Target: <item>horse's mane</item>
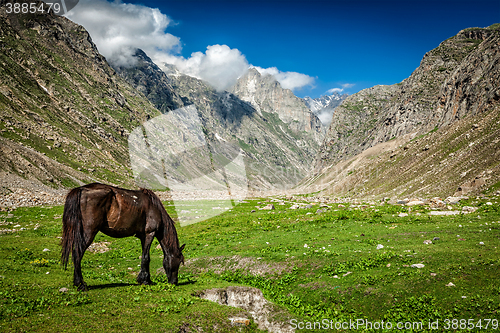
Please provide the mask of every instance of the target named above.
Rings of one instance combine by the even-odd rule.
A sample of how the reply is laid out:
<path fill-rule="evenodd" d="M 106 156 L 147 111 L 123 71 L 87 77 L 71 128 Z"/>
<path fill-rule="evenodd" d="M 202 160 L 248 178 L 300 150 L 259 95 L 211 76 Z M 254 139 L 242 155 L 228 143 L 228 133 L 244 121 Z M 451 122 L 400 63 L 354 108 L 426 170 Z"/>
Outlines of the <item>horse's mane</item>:
<path fill-rule="evenodd" d="M 160 211 L 162 223 L 164 227 L 164 233 L 163 237 L 165 237 L 166 243 L 169 249 L 173 250 L 175 252 L 179 252 L 179 242 L 175 226 L 175 222 L 173 220 L 168 214 L 160 199 L 152 190 L 141 188 L 140 190 L 149 197 L 151 203 L 154 207 Z"/>

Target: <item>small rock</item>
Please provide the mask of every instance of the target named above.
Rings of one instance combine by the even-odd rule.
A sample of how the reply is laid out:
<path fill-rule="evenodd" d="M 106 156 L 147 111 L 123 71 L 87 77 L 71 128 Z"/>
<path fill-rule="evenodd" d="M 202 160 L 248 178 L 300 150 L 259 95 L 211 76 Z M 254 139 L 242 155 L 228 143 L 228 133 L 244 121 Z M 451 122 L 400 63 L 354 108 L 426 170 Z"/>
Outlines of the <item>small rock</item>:
<path fill-rule="evenodd" d="M 409 267 L 416 268 L 423 268 L 426 266 L 423 264 L 413 264 Z"/>
<path fill-rule="evenodd" d="M 461 200 L 465 200 L 469 199 L 469 198 L 465 196 L 461 196 L 457 197 L 449 196 L 451 197 L 447 197 L 444 201 L 448 204 L 458 204 Z"/>
<path fill-rule="evenodd" d="M 490 202 L 486 202 L 486 206 L 487 205 L 491 206 L 493 204 Z"/>
<path fill-rule="evenodd" d="M 68 292 L 68 288 L 64 287 L 63 287 L 59 289 L 59 292 L 64 292 L 62 293 Z"/>
<path fill-rule="evenodd" d="M 430 273 L 431 276 L 436 276 L 438 274 L 434 273 Z"/>
<path fill-rule="evenodd" d="M 256 212 L 256 210 L 251 210 L 251 214 L 252 213 Z"/>
<path fill-rule="evenodd" d="M 428 214 L 434 216 L 445 216 L 456 215 L 460 214 L 460 211 L 432 211 Z"/>
<path fill-rule="evenodd" d="M 391 267 L 391 264 L 389 262 L 386 266 L 387 268 Z"/>
<path fill-rule="evenodd" d="M 434 236 L 433 241 L 438 241 L 441 239 L 439 237 L 435 237 Z"/>
<path fill-rule="evenodd" d="M 275 206 L 273 204 L 269 204 L 264 207 L 260 209 L 262 210 L 274 210 L 275 208 Z"/>
<path fill-rule="evenodd" d="M 345 277 L 353 273 L 349 271 L 347 273 L 343 274 L 343 277 Z"/>
<path fill-rule="evenodd" d="M 385 247 L 381 244 L 378 244 L 376 248 L 378 250 L 383 248 Z"/>
<path fill-rule="evenodd" d="M 414 200 L 416 201 L 411 201 L 407 203 L 406 202 L 406 206 L 424 205 L 425 204 L 424 202 L 419 200 Z"/>
<path fill-rule="evenodd" d="M 465 206 L 462 208 L 462 212 L 466 212 L 471 213 L 475 212 L 478 208 L 477 207 Z"/>
<path fill-rule="evenodd" d="M 399 215 L 397 216 L 402 217 L 407 217 L 408 215 L 408 213 L 399 213 Z"/>
<path fill-rule="evenodd" d="M 484 245 L 484 242 L 479 242 L 479 245 Z"/>
<path fill-rule="evenodd" d="M 246 318 L 236 317 L 232 318 L 229 318 L 230 321 L 232 326 L 247 326 L 250 324 L 250 320 Z"/>
<path fill-rule="evenodd" d="M 424 240 L 423 243 L 426 244 L 432 244 L 432 241 L 430 240 Z"/>
<path fill-rule="evenodd" d="M 45 249 L 44 247 L 43 252 L 49 252 L 50 250 L 46 248 Z"/>
<path fill-rule="evenodd" d="M 449 287 L 454 287 L 455 286 L 451 281 L 450 283 L 445 286 Z"/>
<path fill-rule="evenodd" d="M 446 203 L 439 198 L 440 197 L 436 197 L 431 199 L 430 199 L 429 203 L 431 208 L 442 208 L 446 207 Z"/>

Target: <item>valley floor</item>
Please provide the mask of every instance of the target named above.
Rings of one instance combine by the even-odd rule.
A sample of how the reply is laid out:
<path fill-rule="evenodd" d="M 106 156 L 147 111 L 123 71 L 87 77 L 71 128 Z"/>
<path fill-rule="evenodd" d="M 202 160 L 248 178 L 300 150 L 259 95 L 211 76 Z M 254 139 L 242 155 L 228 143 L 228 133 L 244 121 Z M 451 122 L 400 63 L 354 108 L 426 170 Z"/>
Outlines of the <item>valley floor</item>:
<path fill-rule="evenodd" d="M 90 290 L 84 293 L 77 292 L 71 285 L 72 265 L 65 272 L 59 263 L 62 206 L 21 207 L 7 212 L 0 212 L 0 332 L 77 332 L 97 330 L 109 332 L 214 332 L 253 332 L 263 329 L 273 332 L 314 331 L 314 322 L 329 323 L 329 331 L 348 331 L 341 324 L 356 321 L 412 325 L 415 332 L 443 332 L 467 326 L 469 331 L 497 331 L 500 306 L 500 285 L 498 281 L 500 222 L 499 195 L 464 199 L 438 207 L 423 203 L 413 205 L 361 202 L 326 203 L 305 196 L 244 199 L 234 206 L 202 221 L 177 228 L 181 243 L 186 243 L 186 265 L 181 268 L 178 286 L 167 285 L 161 268 L 162 254 L 155 241 L 151 249 L 153 286 L 139 286 L 134 282 L 139 269 L 140 242 L 134 238 L 115 239 L 99 234 L 83 259 L 83 273 Z M 177 219 L 180 211 L 174 202 L 164 203 L 170 215 Z M 183 207 L 184 214 L 195 213 L 203 201 L 196 207 Z M 361 325 L 357 331 L 375 332 L 380 330 Z M 232 326 L 240 321 L 244 326 Z"/>

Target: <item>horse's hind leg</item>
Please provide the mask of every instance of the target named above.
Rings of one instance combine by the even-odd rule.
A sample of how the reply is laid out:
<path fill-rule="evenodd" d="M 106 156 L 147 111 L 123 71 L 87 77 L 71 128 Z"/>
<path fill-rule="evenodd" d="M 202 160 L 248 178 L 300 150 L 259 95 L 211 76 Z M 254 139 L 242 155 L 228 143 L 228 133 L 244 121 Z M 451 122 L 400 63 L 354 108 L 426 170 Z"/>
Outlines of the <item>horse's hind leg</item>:
<path fill-rule="evenodd" d="M 87 291 L 87 286 L 83 279 L 81 268 L 81 261 L 86 250 L 92 243 L 98 231 L 93 231 L 88 233 L 84 234 L 84 247 L 80 256 L 74 248 L 73 251 L 74 275 L 74 286 L 76 286 L 78 291 Z"/>
<path fill-rule="evenodd" d="M 154 233 L 155 232 L 143 235 L 139 235 L 138 237 L 141 241 L 142 249 L 141 270 L 137 277 L 137 283 L 142 284 L 148 285 L 153 283 L 150 278 L 150 267 L 149 269 L 150 261 L 150 247 L 154 238 Z"/>

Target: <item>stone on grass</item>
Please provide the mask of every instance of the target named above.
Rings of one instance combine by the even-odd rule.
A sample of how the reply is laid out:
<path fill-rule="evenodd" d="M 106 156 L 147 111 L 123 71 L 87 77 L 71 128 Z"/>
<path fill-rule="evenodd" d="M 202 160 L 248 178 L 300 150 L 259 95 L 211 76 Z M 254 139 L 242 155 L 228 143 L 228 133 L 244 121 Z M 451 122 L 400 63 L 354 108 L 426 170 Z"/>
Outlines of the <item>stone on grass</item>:
<path fill-rule="evenodd" d="M 64 292 L 68 292 L 68 288 L 64 287 L 63 287 L 59 289 L 59 292 L 66 293 Z"/>
<path fill-rule="evenodd" d="M 275 208 L 276 207 L 272 204 L 269 204 L 264 207 L 259 209 L 264 210 L 274 210 Z"/>
<path fill-rule="evenodd" d="M 247 326 L 250 324 L 250 320 L 246 318 L 238 317 L 229 318 L 230 322 L 231 320 L 231 326 Z"/>
<path fill-rule="evenodd" d="M 413 264 L 409 267 L 416 268 L 423 268 L 426 266 L 423 264 Z"/>
<path fill-rule="evenodd" d="M 478 208 L 477 207 L 465 206 L 463 207 L 462 208 L 462 212 L 466 212 L 471 213 L 475 212 Z"/>
<path fill-rule="evenodd" d="M 424 240 L 423 243 L 426 244 L 432 244 L 432 241 L 430 240 Z"/>
<path fill-rule="evenodd" d="M 460 211 L 431 211 L 429 214 L 433 216 L 443 216 L 456 215 L 460 214 Z"/>
<path fill-rule="evenodd" d="M 399 213 L 399 215 L 397 216 L 402 217 L 407 217 L 408 215 L 408 213 Z"/>
<path fill-rule="evenodd" d="M 406 202 L 406 206 L 411 206 L 422 205 L 426 204 L 422 201 L 418 200 L 413 200 L 415 201 L 411 201 L 407 203 Z"/>
<path fill-rule="evenodd" d="M 448 287 L 454 287 L 455 285 L 451 282 L 446 285 Z"/>
<path fill-rule="evenodd" d="M 376 248 L 378 250 L 383 248 L 385 247 L 381 244 L 378 244 Z"/>

